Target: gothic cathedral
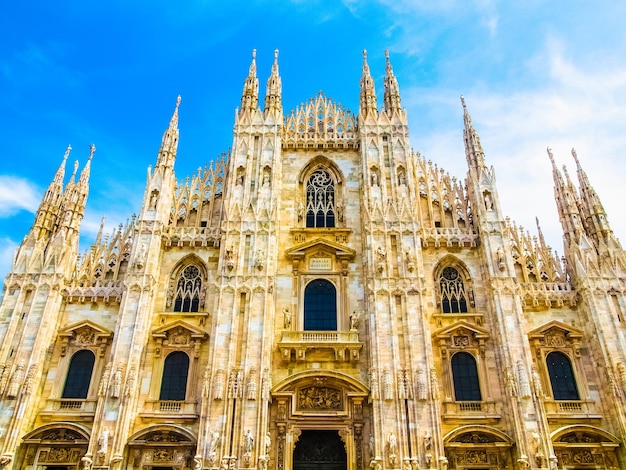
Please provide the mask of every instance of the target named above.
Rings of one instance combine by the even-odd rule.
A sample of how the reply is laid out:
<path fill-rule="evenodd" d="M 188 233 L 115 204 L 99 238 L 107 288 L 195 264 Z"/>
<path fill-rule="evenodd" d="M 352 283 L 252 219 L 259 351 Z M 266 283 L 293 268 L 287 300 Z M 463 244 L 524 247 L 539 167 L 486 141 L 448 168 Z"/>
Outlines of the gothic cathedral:
<path fill-rule="evenodd" d="M 577 184 L 552 161 L 556 203 L 563 230 L 565 256 L 559 260 L 540 234 L 532 237 L 502 214 L 495 177 L 463 100 L 466 179 L 458 180 L 410 149 L 406 113 L 387 53 L 382 106 L 378 107 L 375 87 L 364 52 L 358 115 L 321 93 L 284 115 L 277 50 L 261 107 L 254 52 L 234 125 L 232 149 L 180 183 L 176 180 L 179 98 L 147 181 L 139 214 L 110 234 L 100 233 L 91 247 L 79 257 L 78 238 L 88 193 L 93 146 L 86 167 L 63 182 L 69 148 L 44 197 L 5 281 L 0 316 L 0 465 L 7 470 L 314 470 L 626 469 L 626 257 L 607 220 L 607 215 L 574 150 Z"/>

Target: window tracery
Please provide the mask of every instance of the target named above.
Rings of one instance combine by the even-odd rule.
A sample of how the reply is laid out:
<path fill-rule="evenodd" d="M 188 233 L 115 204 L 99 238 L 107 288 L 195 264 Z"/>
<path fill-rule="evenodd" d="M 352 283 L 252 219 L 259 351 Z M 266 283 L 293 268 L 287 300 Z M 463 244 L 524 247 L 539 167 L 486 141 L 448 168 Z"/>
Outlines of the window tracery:
<path fill-rule="evenodd" d="M 306 227 L 325 228 L 330 228 L 335 227 L 335 214 L 336 210 L 335 203 L 335 182 L 329 173 L 323 169 L 318 169 L 309 176 L 306 186 Z"/>
<path fill-rule="evenodd" d="M 463 279 L 458 270 L 451 266 L 447 266 L 442 271 L 439 278 L 439 283 L 441 299 L 441 307 L 443 313 L 468 313 L 468 297 Z"/>
<path fill-rule="evenodd" d="M 189 265 L 183 269 L 180 275 L 176 286 L 174 308 L 174 312 L 198 312 L 199 308 L 203 302 L 201 302 L 202 298 L 202 277 L 199 268 L 194 265 Z"/>

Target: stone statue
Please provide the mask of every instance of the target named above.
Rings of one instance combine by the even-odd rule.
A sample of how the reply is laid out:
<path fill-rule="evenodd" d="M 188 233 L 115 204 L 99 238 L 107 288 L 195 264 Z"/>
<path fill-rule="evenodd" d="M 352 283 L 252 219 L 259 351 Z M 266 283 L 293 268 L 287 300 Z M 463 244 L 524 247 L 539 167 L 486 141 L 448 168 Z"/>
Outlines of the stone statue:
<path fill-rule="evenodd" d="M 302 202 L 298 202 L 297 207 L 297 215 L 298 221 L 301 221 L 303 219 L 304 215 L 304 204 L 303 206 Z"/>
<path fill-rule="evenodd" d="M 359 314 L 355 311 L 353 311 L 350 315 L 349 320 L 350 318 L 350 329 L 353 330 L 357 330 L 358 328 Z"/>
<path fill-rule="evenodd" d="M 114 398 L 119 398 L 120 394 L 121 394 L 122 378 L 122 366 L 120 365 L 117 369 L 114 375 L 113 380 L 111 395 Z"/>
<path fill-rule="evenodd" d="M 250 430 L 249 429 L 245 432 L 244 437 L 244 452 L 247 453 L 251 453 L 253 448 L 254 442 L 254 438 Z"/>
<path fill-rule="evenodd" d="M 390 432 L 387 439 L 388 449 L 389 460 L 391 464 L 391 465 L 395 465 L 397 449 L 397 439 L 394 433 Z"/>
<path fill-rule="evenodd" d="M 426 431 L 426 432 L 423 439 L 424 441 L 424 449 L 426 453 L 429 453 L 431 451 L 432 447 L 432 437 L 428 431 Z"/>
<path fill-rule="evenodd" d="M 265 455 L 268 456 L 270 452 L 271 448 L 271 436 L 269 432 L 267 432 L 265 438 Z"/>
<path fill-rule="evenodd" d="M 89 470 L 92 468 L 93 462 L 93 461 L 89 455 L 90 454 L 87 454 L 81 458 L 81 461 L 83 470 Z"/>
<path fill-rule="evenodd" d="M 487 211 L 492 211 L 493 209 L 493 202 L 491 197 L 489 193 L 485 193 L 484 196 L 485 203 L 485 207 Z"/>
<path fill-rule="evenodd" d="M 108 445 L 109 431 L 107 427 L 105 427 L 101 432 L 97 442 L 98 446 L 97 453 L 99 457 L 104 457 L 106 454 L 108 450 Z"/>
<path fill-rule="evenodd" d="M 256 399 L 257 389 L 256 374 L 256 370 L 252 369 L 249 373 L 248 377 L 247 390 L 247 399 L 250 400 L 254 400 Z"/>
<path fill-rule="evenodd" d="M 289 330 L 291 327 L 291 313 L 288 307 L 283 308 L 283 315 L 284 329 Z"/>
<path fill-rule="evenodd" d="M 210 454 L 215 455 L 216 455 L 219 442 L 220 439 L 220 435 L 218 431 L 213 431 L 211 432 L 210 433 Z"/>

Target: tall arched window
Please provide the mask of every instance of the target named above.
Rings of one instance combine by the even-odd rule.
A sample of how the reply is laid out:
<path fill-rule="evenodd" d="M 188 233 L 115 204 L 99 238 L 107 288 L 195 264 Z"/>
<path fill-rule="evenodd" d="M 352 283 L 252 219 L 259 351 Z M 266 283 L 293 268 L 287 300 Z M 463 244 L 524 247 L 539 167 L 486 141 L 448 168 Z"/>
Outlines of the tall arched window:
<path fill-rule="evenodd" d="M 454 388 L 455 401 L 481 401 L 481 394 L 477 368 L 475 359 L 471 354 L 464 352 L 460 352 L 453 355 L 451 362 Z"/>
<path fill-rule="evenodd" d="M 95 360 L 95 356 L 93 352 L 89 350 L 82 350 L 75 353 L 71 359 L 61 398 L 87 399 L 89 388 Z"/>
<path fill-rule="evenodd" d="M 186 397 L 186 392 L 189 364 L 189 358 L 187 354 L 180 351 L 170 353 L 165 360 L 163 371 L 160 394 L 159 400 L 175 400 L 184 401 Z"/>
<path fill-rule="evenodd" d="M 440 276 L 439 281 L 441 296 L 442 309 L 443 313 L 464 313 L 468 312 L 466 294 L 463 280 L 458 270 L 450 266 L 444 268 Z"/>
<path fill-rule="evenodd" d="M 334 181 L 328 172 L 322 169 L 318 169 L 311 175 L 307 181 L 306 190 L 306 227 L 315 227 L 319 228 L 330 227 L 335 227 L 335 190 Z"/>
<path fill-rule="evenodd" d="M 184 268 L 178 279 L 174 307 L 174 312 L 198 312 L 200 300 L 200 296 L 202 285 L 202 278 L 198 266 L 190 265 Z"/>
<path fill-rule="evenodd" d="M 318 279 L 311 282 L 306 286 L 304 296 L 304 330 L 317 330 L 330 331 L 337 330 L 337 308 L 336 287 L 330 282 L 323 279 Z"/>
<path fill-rule="evenodd" d="M 571 363 L 568 357 L 564 354 L 560 352 L 552 352 L 547 355 L 546 359 L 554 400 L 580 400 L 579 395 Z"/>

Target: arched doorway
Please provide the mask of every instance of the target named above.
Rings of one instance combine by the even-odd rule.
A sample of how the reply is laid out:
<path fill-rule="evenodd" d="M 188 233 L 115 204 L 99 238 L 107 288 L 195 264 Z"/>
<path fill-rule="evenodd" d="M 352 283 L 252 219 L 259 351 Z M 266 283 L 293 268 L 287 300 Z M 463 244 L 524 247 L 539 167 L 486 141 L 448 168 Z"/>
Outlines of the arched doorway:
<path fill-rule="evenodd" d="M 293 470 L 347 470 L 347 457 L 345 447 L 337 430 L 302 430 L 294 449 L 293 456 Z"/>
<path fill-rule="evenodd" d="M 79 426 L 68 423 L 53 423 L 34 430 L 23 438 L 23 444 L 20 449 L 14 468 L 28 468 L 52 470 L 67 470 L 76 469 L 81 464 L 81 460 L 86 454 L 90 437 L 88 431 Z"/>

